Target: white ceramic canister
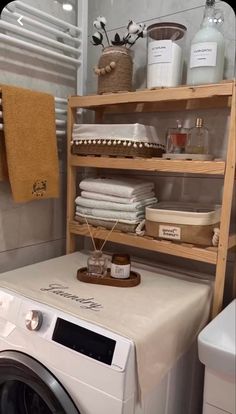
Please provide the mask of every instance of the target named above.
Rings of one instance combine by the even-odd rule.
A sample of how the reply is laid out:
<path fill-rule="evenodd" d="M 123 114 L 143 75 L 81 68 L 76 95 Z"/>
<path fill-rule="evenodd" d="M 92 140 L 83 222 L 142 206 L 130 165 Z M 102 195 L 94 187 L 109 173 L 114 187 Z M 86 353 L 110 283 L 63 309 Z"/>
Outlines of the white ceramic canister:
<path fill-rule="evenodd" d="M 147 88 L 164 87 L 173 87 L 182 84 L 183 60 L 183 49 L 186 27 L 177 23 L 164 22 L 154 24 L 148 27 L 148 37 L 147 72 Z"/>

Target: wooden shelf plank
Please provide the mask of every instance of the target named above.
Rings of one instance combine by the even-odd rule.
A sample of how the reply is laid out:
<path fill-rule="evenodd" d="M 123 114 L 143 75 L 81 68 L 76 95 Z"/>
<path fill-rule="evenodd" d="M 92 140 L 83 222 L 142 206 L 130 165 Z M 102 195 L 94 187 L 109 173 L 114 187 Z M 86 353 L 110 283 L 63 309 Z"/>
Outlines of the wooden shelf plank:
<path fill-rule="evenodd" d="M 151 239 L 153 238 L 142 236 L 144 237 L 139 236 L 129 233 L 123 233 L 115 230 L 109 237 L 109 241 L 126 245 L 134 247 L 158 252 L 189 259 L 207 263 L 216 264 L 217 256 L 217 248 L 209 250 L 203 248 L 199 248 L 195 246 L 186 244 L 181 244 L 173 243 L 169 241 Z M 71 221 L 69 224 L 69 228 L 71 233 L 78 235 L 89 237 L 89 232 L 87 226 L 83 224 L 79 224 L 75 221 Z M 91 227 L 93 234 L 94 238 L 103 240 L 107 237 L 109 230 L 102 228 Z"/>
<path fill-rule="evenodd" d="M 225 108 L 230 107 L 231 103 L 231 96 L 215 96 L 210 98 L 200 99 L 202 98 L 194 99 L 187 99 L 176 101 L 157 102 L 135 103 L 125 103 L 118 105 L 113 105 L 104 107 L 104 114 L 116 114 L 139 113 L 164 112 L 184 111 L 187 110 L 210 109 Z"/>
<path fill-rule="evenodd" d="M 70 165 L 77 167 L 88 167 L 114 169 L 139 170 L 182 173 L 204 174 L 219 175 L 223 175 L 225 170 L 225 161 L 201 161 L 179 160 L 169 160 L 158 158 L 149 158 L 145 159 L 141 158 L 122 158 L 110 157 L 82 156 L 72 155 L 70 158 Z"/>
<path fill-rule="evenodd" d="M 82 108 L 93 109 L 114 105 L 146 103 L 159 102 L 188 100 L 199 99 L 213 98 L 213 102 L 216 97 L 232 96 L 233 81 L 229 81 L 215 84 L 192 86 L 181 86 L 173 88 L 161 88 L 153 90 L 139 90 L 132 92 L 99 95 L 77 96 L 70 96 L 68 102 L 70 107 L 74 108 L 78 107 Z"/>

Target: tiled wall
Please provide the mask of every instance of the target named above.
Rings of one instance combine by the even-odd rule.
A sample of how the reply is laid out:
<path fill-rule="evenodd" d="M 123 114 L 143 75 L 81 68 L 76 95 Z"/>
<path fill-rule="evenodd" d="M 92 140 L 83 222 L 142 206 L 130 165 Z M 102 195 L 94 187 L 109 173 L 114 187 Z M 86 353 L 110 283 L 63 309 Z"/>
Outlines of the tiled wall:
<path fill-rule="evenodd" d="M 9 184 L 0 182 L 0 272 L 2 272 L 28 264 L 63 254 L 65 250 L 65 220 L 66 198 L 66 183 L 65 156 L 65 143 L 66 137 L 58 137 L 58 143 L 60 162 L 61 193 L 59 199 L 40 200 L 22 204 L 17 204 L 13 202 L 10 190 Z M 59 61 L 54 61 L 42 55 L 33 54 L 23 49 L 8 46 L 0 43 L 0 83 L 10 84 L 47 92 L 55 96 L 64 98 L 76 92 L 76 70 L 74 66 L 65 68 Z M 76 10 L 69 12 L 63 11 L 60 3 L 56 3 L 52 0 L 24 0 L 25 3 L 51 14 L 70 23 L 77 24 Z"/>
<path fill-rule="evenodd" d="M 117 32 L 124 35 L 129 18 L 138 22 L 145 22 L 147 26 L 159 21 L 177 22 L 184 24 L 187 28 L 185 55 L 185 63 L 187 63 L 189 47 L 192 38 L 200 25 L 204 9 L 204 1 L 194 0 L 170 0 L 166 1 L 156 0 L 148 0 L 144 1 L 134 0 L 127 1 L 123 0 L 89 0 L 89 16 L 88 31 L 90 35 L 94 32 L 93 21 L 99 15 L 107 17 L 107 28 L 111 38 Z M 113 116 L 112 122 L 120 123 L 133 122 L 147 123 L 156 126 L 160 141 L 165 142 L 165 134 L 167 127 L 175 126 L 177 118 L 182 120 L 184 125 L 189 126 L 193 125 L 196 116 L 203 116 L 206 124 L 210 131 L 210 150 L 216 157 L 225 157 L 229 110 L 217 110 L 213 109 L 206 111 L 196 111 L 149 114 Z M 144 174 L 146 179 L 155 180 L 157 195 L 160 200 L 183 200 L 221 203 L 222 180 L 218 178 L 207 178 L 203 181 L 201 176 L 181 178 L 175 174 Z M 235 47 L 235 16 L 233 11 L 227 3 L 219 1 L 218 5 L 223 9 L 225 21 L 222 30 L 226 42 L 225 79 L 232 79 L 234 75 Z M 146 88 L 146 40 L 140 39 L 134 46 L 134 88 Z M 93 68 L 97 63 L 101 51 L 100 46 L 96 47 L 88 43 L 88 93 L 96 93 L 96 76 L 93 72 Z M 162 261 L 175 263 L 179 266 L 183 265 L 183 261 L 174 259 L 171 257 L 138 250 L 134 252 L 148 260 Z M 210 272 L 214 271 L 213 267 L 186 260 L 185 264 L 190 268 Z M 228 269 L 229 279 L 233 272 L 233 262 L 235 258 L 230 256 Z M 236 209 L 234 205 L 233 213 L 235 218 Z M 182 81 L 186 82 L 186 72 Z M 109 247 L 113 249 L 118 247 L 114 245 Z"/>

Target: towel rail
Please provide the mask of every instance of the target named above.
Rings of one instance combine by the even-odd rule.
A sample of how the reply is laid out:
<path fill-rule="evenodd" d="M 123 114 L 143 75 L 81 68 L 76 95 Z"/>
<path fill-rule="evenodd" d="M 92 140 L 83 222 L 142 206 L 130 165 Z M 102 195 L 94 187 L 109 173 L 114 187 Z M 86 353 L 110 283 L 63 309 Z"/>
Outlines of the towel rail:
<path fill-rule="evenodd" d="M 47 44 L 56 48 L 62 49 L 63 51 L 67 51 L 72 53 L 76 55 L 78 55 L 81 53 L 79 49 L 73 47 L 47 37 L 23 28 L 7 22 L 0 20 L 0 28 L 2 28 L 10 31 L 11 32 L 27 37 L 34 40 L 38 40 L 39 42 Z"/>
<path fill-rule="evenodd" d="M 27 16 L 24 16 L 24 22 L 27 24 L 36 28 L 38 28 L 44 32 L 48 32 L 57 36 L 59 36 L 62 38 L 64 38 L 74 42 L 76 44 L 80 44 L 81 40 L 76 37 L 72 36 L 68 31 L 61 31 L 53 27 L 47 25 L 37 20 L 31 18 Z M 14 19 L 14 22 L 18 20 L 20 18 L 22 18 L 22 14 L 16 12 L 10 11 L 9 11 L 6 6 L 2 11 L 1 17 L 6 17 L 11 19 Z"/>
<path fill-rule="evenodd" d="M 55 102 L 58 103 L 66 104 L 67 106 L 67 100 L 68 99 L 64 98 L 55 97 Z"/>
<path fill-rule="evenodd" d="M 0 41 L 11 44 L 11 45 L 16 46 L 23 47 L 32 51 L 37 52 L 50 56 L 55 57 L 61 60 L 72 63 L 75 65 L 79 66 L 81 63 L 79 59 L 72 58 L 68 56 L 59 53 L 42 47 L 37 45 L 32 44 L 9 36 L 1 33 L 0 36 Z"/>
<path fill-rule="evenodd" d="M 32 15 L 36 17 L 44 19 L 55 25 L 58 25 L 59 27 L 63 27 L 66 29 L 71 29 L 76 33 L 80 33 L 80 29 L 76 26 L 57 18 L 52 15 L 42 11 L 18 0 L 11 2 L 7 5 L 8 10 L 15 12 L 16 9 L 22 10 L 28 12 Z"/>
<path fill-rule="evenodd" d="M 65 109 L 56 108 L 55 111 L 55 113 L 61 115 L 59 114 L 64 115 L 68 114 L 67 113 L 67 110 L 66 109 L 64 110 Z M 0 114 L 1 116 L 1 112 Z"/>

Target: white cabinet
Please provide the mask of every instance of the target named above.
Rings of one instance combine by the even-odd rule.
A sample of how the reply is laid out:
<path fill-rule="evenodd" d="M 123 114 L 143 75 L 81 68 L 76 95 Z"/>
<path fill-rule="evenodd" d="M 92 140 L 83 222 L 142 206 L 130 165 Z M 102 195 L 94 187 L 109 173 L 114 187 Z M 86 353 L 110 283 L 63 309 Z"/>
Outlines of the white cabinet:
<path fill-rule="evenodd" d="M 205 375 L 204 398 L 204 407 L 203 414 L 212 414 L 225 413 L 236 414 L 236 410 L 235 403 L 236 405 L 235 396 L 235 380 L 231 377 L 217 373 L 206 368 Z"/>
<path fill-rule="evenodd" d="M 198 337 L 198 345 L 199 357 L 201 361 L 205 366 L 204 402 L 203 414 L 214 414 L 223 413 L 236 414 L 236 367 L 235 363 L 236 359 L 236 298 L 204 328 L 200 333 Z"/>

